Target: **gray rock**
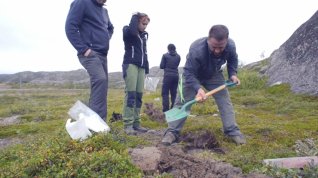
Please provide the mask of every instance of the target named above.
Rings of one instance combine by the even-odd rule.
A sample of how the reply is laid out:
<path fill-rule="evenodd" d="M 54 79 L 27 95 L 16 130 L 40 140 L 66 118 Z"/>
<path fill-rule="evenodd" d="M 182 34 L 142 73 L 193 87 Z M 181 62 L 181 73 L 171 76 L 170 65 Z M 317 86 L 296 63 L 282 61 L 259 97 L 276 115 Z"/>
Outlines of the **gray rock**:
<path fill-rule="evenodd" d="M 268 68 L 265 73 L 269 78 L 269 86 L 277 82 L 287 83 L 291 85 L 291 90 L 296 93 L 304 93 L 312 95 L 318 95 L 318 28 L 318 10 L 310 19 L 300 26 L 286 42 L 280 46 L 280 48 L 272 53 L 269 59 L 269 63 Z"/>

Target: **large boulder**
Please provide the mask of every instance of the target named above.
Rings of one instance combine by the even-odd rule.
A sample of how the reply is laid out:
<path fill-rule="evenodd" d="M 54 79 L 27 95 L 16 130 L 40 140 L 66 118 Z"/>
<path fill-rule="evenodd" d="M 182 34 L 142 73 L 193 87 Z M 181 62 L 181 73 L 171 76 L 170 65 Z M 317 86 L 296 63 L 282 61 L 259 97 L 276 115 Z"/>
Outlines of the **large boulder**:
<path fill-rule="evenodd" d="M 275 51 L 271 54 L 268 68 L 265 73 L 269 78 L 269 84 L 273 84 L 277 82 L 287 83 L 291 85 L 291 90 L 296 93 L 305 93 L 313 95 L 318 95 L 318 10 L 311 18 L 299 27 L 285 43 L 280 46 L 280 48 Z"/>

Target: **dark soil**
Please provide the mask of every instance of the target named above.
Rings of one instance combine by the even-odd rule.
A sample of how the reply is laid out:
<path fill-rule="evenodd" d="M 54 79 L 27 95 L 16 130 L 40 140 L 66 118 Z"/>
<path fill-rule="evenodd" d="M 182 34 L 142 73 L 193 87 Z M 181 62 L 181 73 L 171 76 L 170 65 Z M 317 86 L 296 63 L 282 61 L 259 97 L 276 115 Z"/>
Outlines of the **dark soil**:
<path fill-rule="evenodd" d="M 265 178 L 268 176 L 256 174 L 243 175 L 241 168 L 235 167 L 228 163 L 198 156 L 200 152 L 212 152 L 218 154 L 226 154 L 225 148 L 221 148 L 220 145 L 213 132 L 209 131 L 200 131 L 192 132 L 181 135 L 177 143 L 167 146 L 161 144 L 161 140 L 164 134 L 164 130 L 150 130 L 146 133 L 141 133 L 137 135 L 150 143 L 150 146 L 131 149 L 130 154 L 134 163 L 141 168 L 146 176 L 144 177 L 154 177 L 167 174 L 173 177 L 196 178 Z M 165 122 L 164 113 L 159 109 L 155 108 L 152 103 L 145 103 L 146 109 L 143 111 L 153 120 L 159 122 Z"/>
<path fill-rule="evenodd" d="M 197 153 L 205 151 L 221 154 L 225 154 L 224 148 L 220 148 L 219 144 L 212 132 L 203 131 L 201 132 L 189 133 L 181 136 L 179 143 L 168 146 L 163 146 L 160 142 L 165 131 L 159 131 L 151 130 L 146 133 L 136 135 L 143 138 L 151 143 L 152 146 L 132 149 L 130 151 L 133 162 L 143 170 L 146 177 L 154 177 L 159 175 L 168 174 L 173 177 L 206 178 L 268 178 L 265 175 L 253 174 L 244 175 L 241 169 L 230 164 L 221 161 L 217 161 L 212 159 L 199 157 Z"/>
<path fill-rule="evenodd" d="M 144 113 L 148 115 L 151 120 L 156 121 L 162 123 L 166 122 L 165 121 L 165 116 L 163 112 L 162 113 L 161 109 L 154 107 L 153 103 L 146 103 L 144 104 L 145 106 Z"/>

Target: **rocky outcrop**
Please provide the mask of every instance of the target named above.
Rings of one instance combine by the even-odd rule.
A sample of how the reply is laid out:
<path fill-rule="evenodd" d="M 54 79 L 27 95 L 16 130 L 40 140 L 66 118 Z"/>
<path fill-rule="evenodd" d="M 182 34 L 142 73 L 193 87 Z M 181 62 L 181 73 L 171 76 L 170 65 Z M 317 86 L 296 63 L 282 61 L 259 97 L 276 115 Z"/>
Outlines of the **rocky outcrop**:
<path fill-rule="evenodd" d="M 311 18 L 299 27 L 285 43 L 280 46 L 280 48 L 275 51 L 271 54 L 269 63 L 268 68 L 265 73 L 269 78 L 269 84 L 273 84 L 277 82 L 287 83 L 291 85 L 291 90 L 296 93 L 305 93 L 313 95 L 318 95 L 318 10 Z"/>

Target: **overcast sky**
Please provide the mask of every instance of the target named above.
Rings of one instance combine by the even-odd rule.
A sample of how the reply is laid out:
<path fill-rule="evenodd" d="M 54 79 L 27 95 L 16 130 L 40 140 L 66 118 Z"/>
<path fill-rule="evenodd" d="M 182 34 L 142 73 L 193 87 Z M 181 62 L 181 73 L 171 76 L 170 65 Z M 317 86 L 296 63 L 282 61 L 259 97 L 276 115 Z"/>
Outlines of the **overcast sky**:
<path fill-rule="evenodd" d="M 150 67 L 159 66 L 162 54 L 166 52 L 168 43 L 174 43 L 181 58 L 181 66 L 185 65 L 185 60 L 190 44 L 198 38 L 207 36 L 211 26 L 215 24 L 222 24 L 227 25 L 230 31 L 230 36 L 236 43 L 240 63 L 246 64 L 260 60 L 262 52 L 267 57 L 291 36 L 294 31 L 311 17 L 318 9 L 318 0 L 199 0 L 108 0 L 106 4 L 112 22 L 115 28 L 114 34 L 111 40 L 108 61 L 109 72 L 121 71 L 121 67 L 124 51 L 124 45 L 122 39 L 122 27 L 128 24 L 132 13 L 138 11 L 147 13 L 151 20 L 146 30 L 149 34 L 148 47 L 148 54 Z M 72 0 L 28 0 L 22 1 L 0 0 L 0 74 L 27 71 L 65 71 L 83 68 L 77 59 L 76 52 L 67 39 L 64 30 L 66 17 Z"/>

